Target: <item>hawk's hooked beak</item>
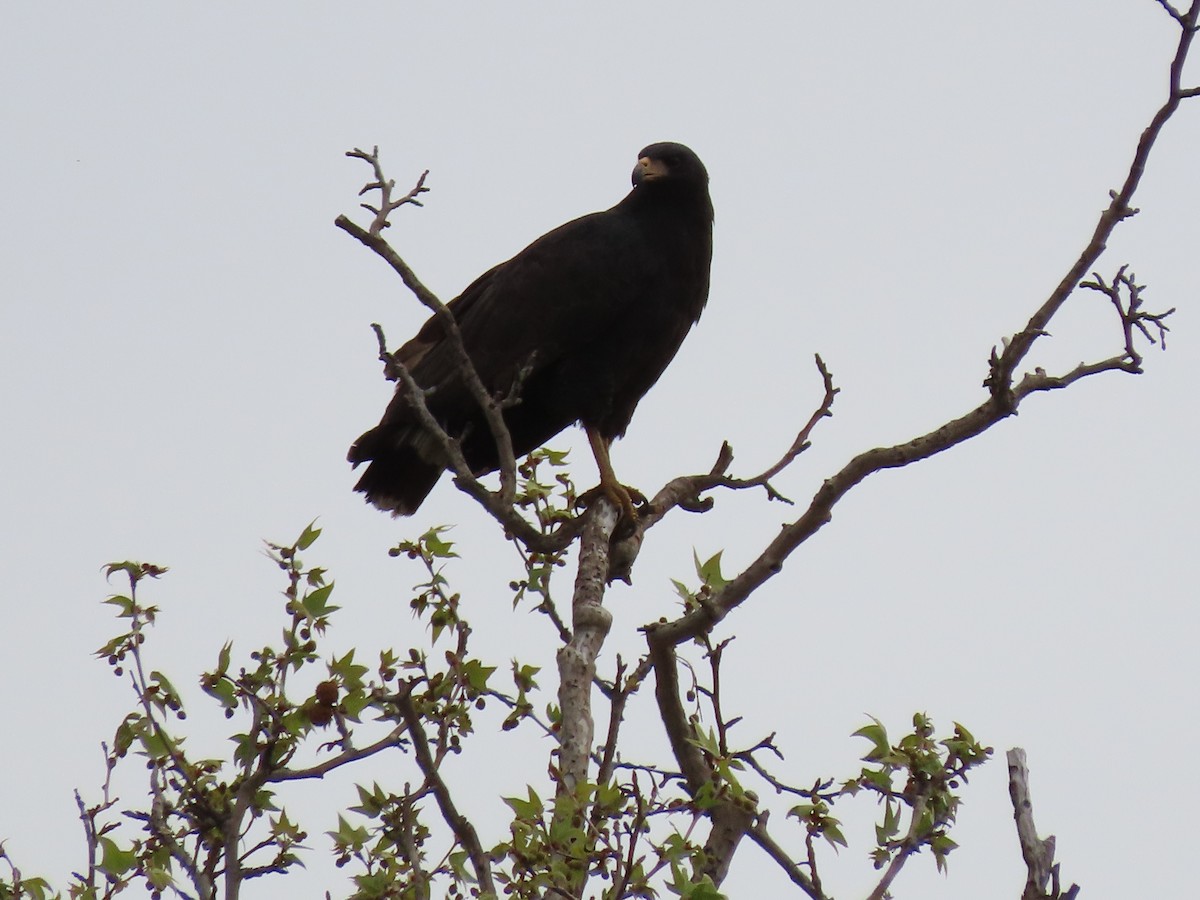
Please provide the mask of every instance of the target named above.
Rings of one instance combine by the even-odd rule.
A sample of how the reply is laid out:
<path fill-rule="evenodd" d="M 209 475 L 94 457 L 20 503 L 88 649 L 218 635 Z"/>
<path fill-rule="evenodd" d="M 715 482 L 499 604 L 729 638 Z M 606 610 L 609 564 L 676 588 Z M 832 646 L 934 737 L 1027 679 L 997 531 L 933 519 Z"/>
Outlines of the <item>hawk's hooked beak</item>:
<path fill-rule="evenodd" d="M 661 160 L 653 159 L 649 157 L 641 157 L 634 169 L 632 175 L 632 181 L 635 186 L 644 181 L 650 181 L 664 177 L 668 174 L 668 166 Z"/>

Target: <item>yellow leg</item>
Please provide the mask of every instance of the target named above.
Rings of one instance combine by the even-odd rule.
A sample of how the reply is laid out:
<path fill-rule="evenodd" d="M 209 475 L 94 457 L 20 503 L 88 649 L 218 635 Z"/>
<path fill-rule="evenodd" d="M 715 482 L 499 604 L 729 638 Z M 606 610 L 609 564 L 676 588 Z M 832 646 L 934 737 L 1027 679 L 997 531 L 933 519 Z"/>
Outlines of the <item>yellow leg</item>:
<path fill-rule="evenodd" d="M 638 520 L 629 492 L 616 478 L 609 455 L 609 442 L 590 426 L 585 426 L 585 430 L 599 469 L 601 487 L 609 498 L 616 503 L 631 524 L 636 524 Z"/>

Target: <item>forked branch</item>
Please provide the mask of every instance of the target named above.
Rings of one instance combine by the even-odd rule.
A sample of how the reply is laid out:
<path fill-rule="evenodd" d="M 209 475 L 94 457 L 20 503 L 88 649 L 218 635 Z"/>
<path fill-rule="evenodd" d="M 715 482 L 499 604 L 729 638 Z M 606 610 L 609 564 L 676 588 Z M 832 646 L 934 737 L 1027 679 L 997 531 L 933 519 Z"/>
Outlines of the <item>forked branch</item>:
<path fill-rule="evenodd" d="M 358 148 L 347 152 L 346 156 L 363 160 L 372 166 L 375 176 L 375 181 L 366 183 L 359 193 L 359 197 L 377 189 L 380 193 L 379 207 L 366 203 L 360 203 L 361 207 L 373 213 L 375 217 L 369 228 L 369 234 L 379 235 L 384 228 L 390 227 L 389 215 L 396 209 L 406 204 L 411 204 L 419 207 L 424 205 L 417 197 L 430 190 L 424 184 L 430 170 L 425 170 L 419 178 L 415 186 L 406 195 L 394 200 L 392 194 L 395 187 L 395 181 L 385 178 L 379 158 L 378 145 L 369 153 Z"/>
<path fill-rule="evenodd" d="M 1183 100 L 1200 95 L 1200 87 L 1182 87 L 1182 74 L 1200 19 L 1200 0 L 1193 0 L 1186 12 L 1181 13 L 1165 0 L 1157 1 L 1181 27 L 1175 54 L 1169 68 L 1168 96 L 1140 137 L 1131 164 L 1121 188 L 1110 192 L 1110 203 L 1101 214 L 1090 240 L 1075 262 L 1047 299 L 1028 321 L 1024 328 L 1005 343 L 1003 352 L 993 354 L 990 373 L 986 383 L 998 405 L 1012 409 L 1015 402 L 1012 387 L 1015 373 L 1037 339 L 1045 335 L 1048 324 L 1106 249 L 1108 240 L 1119 223 L 1139 212 L 1131 202 L 1143 176 L 1151 151 L 1161 132 Z"/>
<path fill-rule="evenodd" d="M 759 487 L 765 488 L 769 499 L 778 500 L 791 505 L 792 501 L 782 495 L 769 482 L 788 467 L 802 453 L 809 448 L 812 432 L 821 420 L 833 415 L 832 407 L 839 388 L 835 387 L 832 375 L 818 353 L 814 361 L 822 378 L 824 394 L 821 402 L 797 434 L 791 445 L 777 461 L 758 474 L 747 478 L 735 478 L 726 474 L 733 460 L 732 447 L 726 442 L 721 447 L 716 461 L 708 473 L 675 478 L 658 491 L 638 522 L 643 532 L 661 520 L 671 509 L 678 507 L 694 512 L 705 512 L 713 507 L 712 496 L 702 497 L 704 493 L 721 487 L 737 490 Z"/>

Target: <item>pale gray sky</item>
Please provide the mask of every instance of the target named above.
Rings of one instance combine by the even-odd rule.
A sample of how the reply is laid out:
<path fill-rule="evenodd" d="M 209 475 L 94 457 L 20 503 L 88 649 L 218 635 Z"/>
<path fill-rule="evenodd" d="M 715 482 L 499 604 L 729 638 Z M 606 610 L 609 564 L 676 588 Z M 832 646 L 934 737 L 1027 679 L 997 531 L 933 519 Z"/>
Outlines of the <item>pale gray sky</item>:
<path fill-rule="evenodd" d="M 717 214 L 713 288 L 707 312 L 613 454 L 621 478 L 650 491 L 672 476 L 708 468 L 723 438 L 733 442 L 740 473 L 776 458 L 820 398 L 812 353 L 822 353 L 842 390 L 835 413 L 778 487 L 801 502 L 855 452 L 922 433 L 978 403 L 991 345 L 1020 328 L 1082 248 L 1163 92 L 1176 29 L 1154 0 L 792 3 L 524 4 L 31 4 L 7 6 L 0 44 L 4 233 L 0 245 L 0 419 L 4 426 L 0 545 L 7 598 L 1 649 L 6 737 L 0 744 L 0 838 L 29 873 L 64 880 L 84 859 L 71 789 L 93 798 L 102 775 L 99 742 L 110 738 L 130 695 L 90 654 L 116 630 L 99 567 L 110 559 L 144 558 L 173 568 L 145 597 L 163 608 L 149 658 L 188 690 L 196 746 L 222 753 L 221 726 L 193 685 L 228 638 L 242 653 L 279 635 L 280 585 L 259 541 L 291 539 L 315 516 L 326 534 L 309 555 L 338 578 L 333 646 L 365 654 L 415 640 L 406 598 L 419 573 L 386 556 L 385 548 L 438 522 L 457 522 L 465 559 L 451 568 L 484 655 L 551 662 L 552 636 L 541 621 L 510 612 L 506 583 L 516 562 L 491 525 L 445 483 L 415 519 L 396 522 L 362 504 L 343 454 L 387 403 L 368 323 L 379 320 L 398 343 L 424 316 L 383 264 L 332 225 L 369 174 L 343 151 L 378 144 L 390 175 L 404 186 L 429 167 L 427 207 L 398 213 L 391 241 L 444 300 L 555 224 L 620 200 L 638 148 L 657 139 L 687 142 L 709 166 Z M 864 482 L 773 582 L 726 623 L 728 698 L 747 744 L 774 730 L 788 758 L 780 777 L 851 776 L 864 743 L 849 736 L 872 713 L 898 733 L 918 709 L 947 729 L 958 719 L 1000 754 L 968 787 L 947 880 L 918 858 L 895 885 L 901 898 L 1016 898 L 1024 877 L 1007 798 L 1002 750 L 1028 749 L 1039 828 L 1056 834 L 1064 875 L 1092 897 L 1181 896 L 1191 882 L 1196 790 L 1187 753 L 1197 743 L 1195 398 L 1200 387 L 1195 306 L 1200 100 L 1167 127 L 1136 202 L 1143 214 L 1121 227 L 1101 271 L 1131 262 L 1153 305 L 1178 307 L 1169 353 L 1148 352 L 1144 377 L 1110 375 L 1026 403 L 1019 417 L 945 456 Z M 751 495 L 723 496 L 707 517 L 676 516 L 652 531 L 631 587 L 611 592 L 616 624 L 602 664 L 640 647 L 636 628 L 676 608 L 669 578 L 690 575 L 692 550 L 743 565 L 794 511 Z M 486 824 L 501 821 L 496 795 L 544 778 L 544 742 L 506 735 L 458 774 Z M 1029 361 L 1054 370 L 1117 352 L 1117 330 L 1104 300 L 1078 296 Z M 875 876 L 865 858 L 869 820 L 851 815 L 853 847 L 828 863 L 832 893 L 860 897 Z M 316 849 L 353 792 L 345 782 L 294 792 Z M 733 897 L 781 896 L 785 886 L 754 847 L 745 848 L 727 886 Z M 297 883 L 255 883 L 252 896 L 321 896 L 340 876 L 315 864 Z M 393 760 L 353 774 L 360 781 L 410 778 Z M 635 709 L 630 722 L 657 743 L 654 720 Z M 576 476 L 595 480 L 585 451 Z"/>

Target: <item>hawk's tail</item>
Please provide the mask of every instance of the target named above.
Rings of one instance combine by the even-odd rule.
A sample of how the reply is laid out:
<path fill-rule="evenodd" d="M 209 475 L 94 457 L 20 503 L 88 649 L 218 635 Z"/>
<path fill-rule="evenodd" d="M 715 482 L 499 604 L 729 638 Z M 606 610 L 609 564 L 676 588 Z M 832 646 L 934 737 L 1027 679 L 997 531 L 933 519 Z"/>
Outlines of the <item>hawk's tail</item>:
<path fill-rule="evenodd" d="M 441 476 L 444 466 L 427 461 L 409 441 L 409 429 L 399 430 L 381 425 L 362 435 L 349 450 L 348 459 L 355 467 L 364 462 L 370 462 L 354 489 L 364 494 L 369 503 L 396 516 L 408 516 L 416 512 Z"/>

